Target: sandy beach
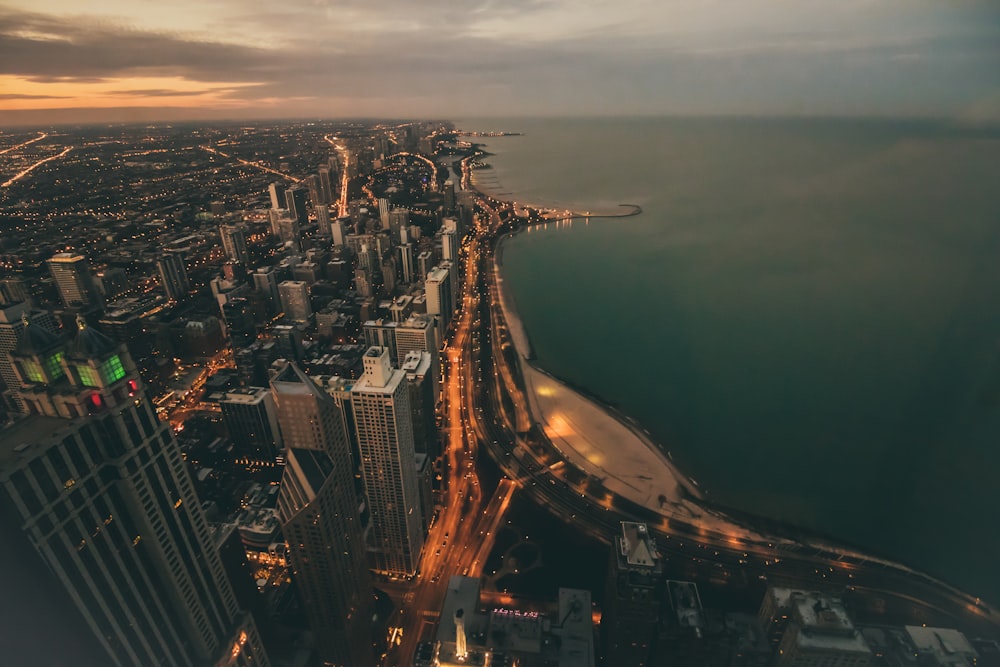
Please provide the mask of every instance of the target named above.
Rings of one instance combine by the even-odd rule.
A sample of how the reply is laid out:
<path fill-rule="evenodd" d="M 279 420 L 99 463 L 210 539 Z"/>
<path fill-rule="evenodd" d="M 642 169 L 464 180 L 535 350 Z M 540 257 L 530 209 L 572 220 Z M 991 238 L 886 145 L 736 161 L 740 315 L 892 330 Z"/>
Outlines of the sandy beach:
<path fill-rule="evenodd" d="M 533 364 L 533 356 L 527 331 L 516 310 L 514 298 L 504 286 L 502 266 L 505 237 L 498 242 L 494 259 L 502 312 L 518 354 L 519 365 L 525 382 L 531 416 L 541 427 L 549 439 L 568 461 L 584 472 L 600 480 L 608 490 L 667 518 L 694 521 L 708 529 L 747 539 L 762 539 L 760 534 L 737 525 L 726 517 L 707 511 L 696 502 L 703 495 L 695 483 L 680 472 L 659 447 L 639 426 L 613 409 L 585 396 Z"/>

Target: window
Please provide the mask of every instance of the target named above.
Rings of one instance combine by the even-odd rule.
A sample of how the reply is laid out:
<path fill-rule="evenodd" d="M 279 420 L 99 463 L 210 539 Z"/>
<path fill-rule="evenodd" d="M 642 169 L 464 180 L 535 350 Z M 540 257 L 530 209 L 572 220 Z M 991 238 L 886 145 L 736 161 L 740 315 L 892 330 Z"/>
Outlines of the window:
<path fill-rule="evenodd" d="M 114 355 L 100 366 L 101 374 L 107 383 L 113 383 L 121 379 L 125 376 L 125 371 L 118 355 Z"/>
<path fill-rule="evenodd" d="M 93 368 L 87 365 L 80 365 L 76 365 L 76 370 L 82 384 L 89 387 L 99 387 L 100 383 L 97 375 Z"/>
<path fill-rule="evenodd" d="M 45 383 L 46 379 L 40 366 L 38 363 L 32 360 L 21 360 L 21 366 L 28 381 L 39 383 Z"/>
<path fill-rule="evenodd" d="M 64 376 L 64 370 L 62 366 L 63 352 L 56 352 L 47 359 L 45 363 L 45 366 L 49 376 L 54 379 Z"/>

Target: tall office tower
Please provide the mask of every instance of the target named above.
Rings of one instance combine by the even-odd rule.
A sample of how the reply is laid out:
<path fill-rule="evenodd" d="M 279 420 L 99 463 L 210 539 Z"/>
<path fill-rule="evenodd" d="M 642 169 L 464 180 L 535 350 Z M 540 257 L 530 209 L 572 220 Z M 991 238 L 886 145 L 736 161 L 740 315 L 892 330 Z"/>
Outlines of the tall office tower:
<path fill-rule="evenodd" d="M 439 267 L 448 271 L 448 277 L 450 285 L 450 293 L 452 296 L 451 308 L 452 312 L 456 309 L 461 302 L 462 295 L 461 292 L 461 285 L 459 273 L 459 265 L 449 260 L 443 260 L 439 265 Z"/>
<path fill-rule="evenodd" d="M 440 379 L 439 351 L 440 345 L 433 318 L 426 315 L 413 315 L 396 328 L 396 351 L 398 359 L 406 359 L 412 351 L 426 352 L 431 355 L 432 385 L 433 397 L 437 398 Z"/>
<path fill-rule="evenodd" d="M 446 231 L 441 234 L 441 252 L 443 260 L 454 262 L 457 261 L 459 243 L 458 242 L 457 234 L 453 231 Z"/>
<path fill-rule="evenodd" d="M 309 175 L 304 180 L 309 196 L 309 200 L 313 208 L 315 209 L 326 204 L 322 200 L 321 188 L 318 176 L 316 175 Z"/>
<path fill-rule="evenodd" d="M 380 273 L 382 280 L 382 288 L 384 293 L 391 296 L 395 290 L 397 285 L 397 271 L 395 258 L 390 254 L 381 262 L 380 269 Z"/>
<path fill-rule="evenodd" d="M 243 297 L 235 297 L 226 301 L 221 307 L 224 323 L 233 349 L 246 346 L 254 342 L 257 337 L 257 328 L 255 318 L 255 303 L 250 299 Z"/>
<path fill-rule="evenodd" d="M 401 277 L 403 284 L 412 284 L 415 278 L 413 248 L 412 244 L 405 243 L 399 247 L 399 253 Z"/>
<path fill-rule="evenodd" d="M 389 216 L 388 228 L 391 234 L 394 234 L 396 238 L 400 239 L 400 243 L 404 243 L 408 242 L 409 238 L 403 238 L 402 235 L 409 226 L 409 211 L 397 208 L 390 211 Z"/>
<path fill-rule="evenodd" d="M 444 184 L 444 190 L 443 188 L 445 210 L 450 212 L 454 210 L 455 206 L 455 186 L 452 180 L 446 180 Z"/>
<path fill-rule="evenodd" d="M 219 403 L 223 420 L 234 446 L 236 456 L 249 462 L 262 462 L 273 463 L 279 449 L 283 447 L 277 419 L 277 410 L 272 392 L 268 389 L 258 387 L 230 390 Z"/>
<path fill-rule="evenodd" d="M 779 667 L 805 667 L 811 665 L 822 665 L 832 667 L 864 667 L 875 663 L 875 657 L 860 632 L 855 628 L 840 599 L 823 593 L 782 588 L 769 588 L 762 603 L 758 616 L 761 626 L 778 648 L 775 665 Z"/>
<path fill-rule="evenodd" d="M 390 364 L 396 365 L 397 361 L 397 355 L 396 332 L 399 326 L 396 322 L 384 319 L 366 320 L 362 326 L 363 341 L 367 348 L 374 346 L 386 349 L 389 355 Z"/>
<path fill-rule="evenodd" d="M 334 246 L 343 246 L 345 243 L 344 219 L 340 218 L 333 220 L 330 224 L 330 229 L 332 241 Z"/>
<path fill-rule="evenodd" d="M 432 459 L 441 454 L 435 424 L 435 415 L 434 408 L 436 396 L 434 392 L 434 375 L 432 367 L 432 355 L 428 352 L 414 350 L 408 353 L 400 362 L 400 369 L 405 373 L 408 387 L 414 438 L 415 452 L 426 454 Z"/>
<path fill-rule="evenodd" d="M 272 335 L 274 339 L 274 346 L 277 357 L 292 360 L 301 361 L 304 355 L 304 348 L 302 340 L 302 333 L 298 327 L 289 325 L 275 325 L 272 329 Z"/>
<path fill-rule="evenodd" d="M 358 253 L 358 266 L 374 273 L 379 267 L 378 253 L 372 246 L 363 242 Z"/>
<path fill-rule="evenodd" d="M 273 209 L 282 209 L 286 207 L 285 189 L 282 183 L 276 182 L 272 182 L 269 186 L 269 191 L 271 207 Z"/>
<path fill-rule="evenodd" d="M 308 285 L 304 282 L 288 280 L 283 282 L 278 285 L 279 294 L 283 312 L 288 319 L 298 322 L 309 322 L 313 313 L 310 301 Z"/>
<path fill-rule="evenodd" d="M 390 228 L 390 217 L 389 200 L 386 198 L 378 198 L 377 201 L 379 213 L 379 217 L 381 225 L 381 229 L 386 230 Z"/>
<path fill-rule="evenodd" d="M 231 261 L 246 265 L 249 259 L 247 243 L 247 228 L 243 225 L 232 225 L 222 224 L 219 229 L 220 236 L 224 252 L 227 258 Z"/>
<path fill-rule="evenodd" d="M 331 232 L 330 226 L 331 224 L 331 220 L 328 206 L 325 204 L 315 208 L 317 228 L 317 235 L 330 236 Z"/>
<path fill-rule="evenodd" d="M 103 303 L 95 285 L 85 258 L 81 255 L 75 255 L 71 253 L 58 253 L 47 261 L 52 276 L 57 286 L 65 306 L 101 307 Z"/>
<path fill-rule="evenodd" d="M 300 225 L 299 220 L 293 217 L 282 217 L 277 220 L 278 237 L 285 245 L 289 244 L 297 250 L 301 248 L 300 231 Z"/>
<path fill-rule="evenodd" d="M 647 665 L 650 658 L 655 628 L 659 617 L 659 598 L 657 591 L 662 575 L 662 564 L 654 542 L 645 523 L 621 522 L 621 534 L 615 536 L 610 553 L 610 561 L 606 584 L 605 607 L 601 622 L 601 629 L 605 639 L 606 661 L 608 665 L 627 665 L 641 667 Z"/>
<path fill-rule="evenodd" d="M 281 308 L 280 298 L 278 290 L 277 276 L 274 267 L 261 267 L 256 269 L 252 275 L 254 288 L 263 295 L 270 304 L 274 313 L 278 312 Z"/>
<path fill-rule="evenodd" d="M 433 268 L 433 253 L 429 250 L 422 250 L 417 256 L 416 265 L 417 263 L 417 281 L 425 281 L 428 275 Z"/>
<path fill-rule="evenodd" d="M 334 194 L 331 175 L 331 169 L 329 165 L 320 165 L 318 168 L 318 175 L 322 200 L 323 205 L 328 205 L 334 201 Z"/>
<path fill-rule="evenodd" d="M 28 290 L 25 287 L 24 282 L 20 279 L 0 279 L 0 305 L 8 305 L 20 302 L 25 301 L 29 298 Z"/>
<path fill-rule="evenodd" d="M 376 663 L 372 643 L 373 594 L 354 484 L 354 475 L 350 449 L 340 414 L 330 396 L 324 392 L 294 364 L 289 364 L 271 380 L 278 411 L 278 420 L 286 448 L 286 463 L 278 499 L 278 510 L 296 583 L 322 658 L 330 665 L 349 667 L 371 667 Z"/>
<path fill-rule="evenodd" d="M 187 275 L 184 256 L 183 252 L 175 252 L 165 251 L 157 260 L 157 265 L 162 287 L 168 299 L 180 301 L 186 298 L 190 289 L 190 283 Z"/>
<path fill-rule="evenodd" d="M 286 200 L 286 206 L 291 216 L 297 220 L 300 226 L 305 226 L 308 222 L 306 204 L 308 196 L 308 190 L 299 186 L 289 189 L 285 191 Z"/>
<path fill-rule="evenodd" d="M 127 274 L 120 268 L 107 268 L 97 274 L 95 283 L 99 293 L 105 301 L 113 300 L 133 287 Z"/>
<path fill-rule="evenodd" d="M 453 305 L 451 289 L 451 279 L 448 269 L 439 266 L 430 271 L 425 282 L 425 287 L 427 314 L 437 316 L 441 332 L 445 330 L 451 320 Z"/>
<path fill-rule="evenodd" d="M 408 390 L 404 372 L 391 367 L 387 349 L 371 346 L 363 356 L 364 374 L 351 390 L 363 482 L 371 512 L 370 545 L 374 571 L 392 577 L 411 577 L 416 573 L 424 537 L 417 476 Z"/>
<path fill-rule="evenodd" d="M 5 659 L 9 664 L 66 664 L 257 667 L 269 665 L 251 616 L 240 610 L 204 517 L 189 474 L 169 424 L 160 422 L 126 349 L 80 321 L 75 339 L 69 344 L 30 322 L 12 356 L 31 415 L 0 433 L 0 567 L 17 575 L 9 577 L 0 610 L 4 619 Z M 47 632 L 58 627 L 56 642 Z"/>
<path fill-rule="evenodd" d="M 355 269 L 354 284 L 358 296 L 369 299 L 374 297 L 375 293 L 374 281 L 369 270 L 359 266 Z"/>
<path fill-rule="evenodd" d="M 268 215 L 269 231 L 272 236 L 279 237 L 280 235 L 279 223 L 283 215 L 287 213 L 284 209 L 268 209 Z"/>
<path fill-rule="evenodd" d="M 14 351 L 21 340 L 25 325 L 25 318 L 30 317 L 33 326 L 40 327 L 53 334 L 57 332 L 57 324 L 52 315 L 44 310 L 32 313 L 29 302 L 24 301 L 0 307 L 0 380 L 6 389 L 4 393 L 4 404 L 8 412 L 19 413 L 25 412 L 25 406 L 20 396 L 20 380 L 7 353 Z"/>

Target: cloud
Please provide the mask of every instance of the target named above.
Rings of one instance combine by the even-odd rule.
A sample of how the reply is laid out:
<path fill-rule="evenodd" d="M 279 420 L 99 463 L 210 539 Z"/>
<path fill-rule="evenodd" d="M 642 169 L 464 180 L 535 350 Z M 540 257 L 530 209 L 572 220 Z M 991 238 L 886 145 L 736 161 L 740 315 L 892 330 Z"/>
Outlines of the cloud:
<path fill-rule="evenodd" d="M 17 89 L 17 93 L 57 96 L 58 86 L 91 83 L 106 96 L 172 98 L 176 82 L 198 82 L 197 86 L 183 85 L 177 94 L 209 96 L 218 104 L 267 107 L 269 114 L 462 115 L 486 113 L 889 113 L 943 113 L 968 106 L 998 83 L 1000 26 L 980 4 L 968 1 L 969 12 L 939 10 L 930 0 L 843 0 L 837 4 L 813 0 L 749 0 L 736 4 L 712 0 L 508 0 L 428 0 L 418 3 L 389 0 L 187 0 L 174 0 L 169 7 L 125 0 L 104 0 L 101 16 L 64 0 L 35 0 L 33 13 L 0 5 L 0 75 L 51 87 Z"/>

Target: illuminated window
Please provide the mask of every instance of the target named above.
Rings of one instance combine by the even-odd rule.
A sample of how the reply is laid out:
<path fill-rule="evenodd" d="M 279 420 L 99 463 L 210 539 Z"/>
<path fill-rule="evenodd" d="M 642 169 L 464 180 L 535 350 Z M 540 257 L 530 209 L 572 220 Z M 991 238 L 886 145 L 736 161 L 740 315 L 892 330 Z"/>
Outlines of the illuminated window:
<path fill-rule="evenodd" d="M 77 374 L 79 375 L 81 383 L 85 386 L 92 387 L 96 387 L 100 386 L 100 382 L 94 369 L 86 365 L 76 365 Z"/>
<path fill-rule="evenodd" d="M 61 352 L 57 352 L 49 357 L 46 362 L 46 369 L 48 372 L 50 377 L 54 379 L 64 376 L 64 370 L 62 365 L 63 353 Z"/>
<path fill-rule="evenodd" d="M 101 365 L 101 374 L 109 384 L 117 381 L 125 376 L 125 371 L 118 355 L 114 355 Z"/>
<path fill-rule="evenodd" d="M 25 360 L 21 362 L 22 368 L 30 382 L 45 383 L 46 379 L 43 373 L 41 366 L 36 362 L 32 360 Z"/>

